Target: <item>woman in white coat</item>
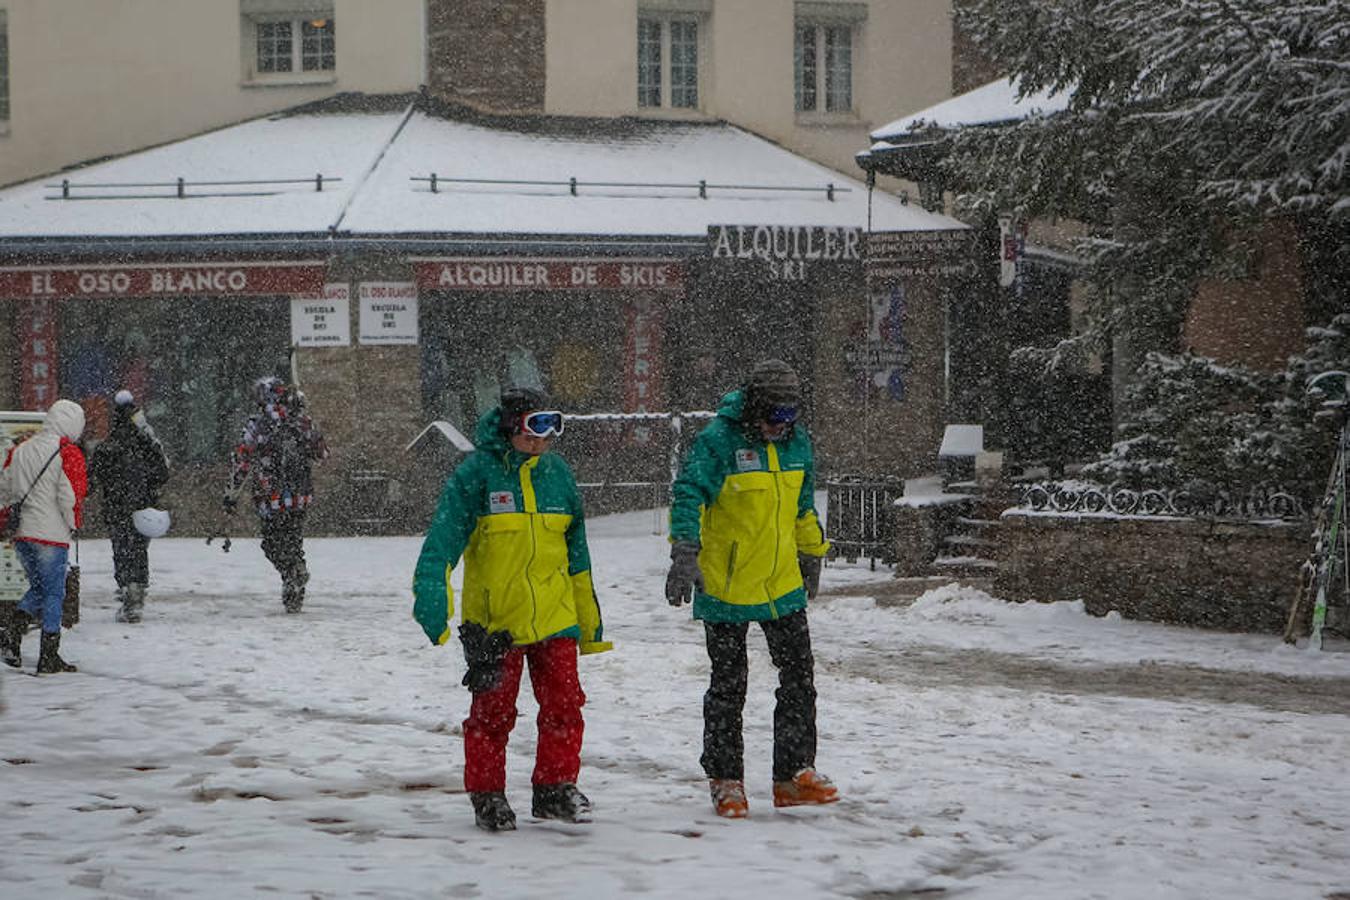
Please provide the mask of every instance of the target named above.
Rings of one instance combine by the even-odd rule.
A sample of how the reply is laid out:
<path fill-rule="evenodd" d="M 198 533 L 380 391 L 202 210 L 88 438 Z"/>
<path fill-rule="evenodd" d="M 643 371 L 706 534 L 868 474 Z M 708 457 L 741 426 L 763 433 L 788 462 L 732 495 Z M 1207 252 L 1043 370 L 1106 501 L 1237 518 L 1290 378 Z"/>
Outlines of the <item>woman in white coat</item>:
<path fill-rule="evenodd" d="M 0 656 L 7 665 L 21 666 L 20 643 L 31 619 L 39 620 L 42 633 L 37 673 L 76 671 L 60 657 L 61 619 L 69 545 L 82 520 L 82 506 L 88 488 L 84 454 L 77 443 L 85 428 L 85 413 L 78 404 L 62 398 L 51 405 L 41 430 L 9 451 L 0 470 L 0 506 L 23 500 L 13 546 L 31 585 L 0 634 Z"/>

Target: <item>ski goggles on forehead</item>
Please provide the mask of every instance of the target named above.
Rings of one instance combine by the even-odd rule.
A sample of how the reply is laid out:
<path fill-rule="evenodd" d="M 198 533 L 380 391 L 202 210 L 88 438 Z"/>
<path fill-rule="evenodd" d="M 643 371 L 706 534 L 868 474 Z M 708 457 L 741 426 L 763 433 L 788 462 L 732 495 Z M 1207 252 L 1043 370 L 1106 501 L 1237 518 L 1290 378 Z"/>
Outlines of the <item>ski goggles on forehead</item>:
<path fill-rule="evenodd" d="M 774 405 L 769 407 L 765 416 L 765 421 L 770 425 L 782 425 L 794 423 L 798 417 L 799 413 L 798 407 L 794 405 Z"/>
<path fill-rule="evenodd" d="M 530 436 L 544 438 L 562 435 L 564 429 L 563 414 L 559 411 L 554 410 L 550 411 L 537 411 L 526 414 L 521 421 L 521 432 Z"/>

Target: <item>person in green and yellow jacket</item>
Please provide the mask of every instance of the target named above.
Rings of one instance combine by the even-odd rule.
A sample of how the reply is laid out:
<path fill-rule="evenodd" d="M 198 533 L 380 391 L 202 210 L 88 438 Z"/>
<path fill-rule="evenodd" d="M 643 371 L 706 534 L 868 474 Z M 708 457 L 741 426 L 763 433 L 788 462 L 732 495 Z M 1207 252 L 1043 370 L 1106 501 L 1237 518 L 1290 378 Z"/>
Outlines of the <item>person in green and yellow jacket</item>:
<path fill-rule="evenodd" d="M 821 563 L 829 548 L 814 508 L 814 462 L 808 432 L 798 420 L 801 383 L 792 368 L 778 359 L 756 364 L 745 386 L 724 396 L 716 418 L 697 435 L 673 484 L 670 526 L 672 560 L 665 591 L 671 605 L 693 602 L 693 618 L 703 621 L 711 669 L 710 686 L 704 698 L 704 749 L 701 762 L 709 780 L 713 804 L 718 815 L 738 819 L 749 814 L 744 788 L 742 718 L 748 675 L 746 640 L 749 621 L 761 624 L 780 681 L 774 718 L 773 789 L 775 807 L 836 802 L 837 789 L 814 769 L 817 741 L 813 660 L 805 606 L 818 589 Z"/>
<path fill-rule="evenodd" d="M 465 785 L 472 801 L 478 826 L 490 831 L 514 830 L 516 820 L 505 795 L 505 750 L 517 715 L 516 701 L 525 660 L 540 709 L 532 810 L 536 817 L 576 821 L 591 805 L 577 787 L 583 731 L 582 707 L 585 699 L 577 673 L 577 655 L 608 651 L 592 581 L 581 498 L 572 473 L 563 458 L 547 452 L 554 437 L 563 431 L 562 413 L 551 409 L 544 394 L 530 389 L 510 389 L 502 394 L 500 405 L 479 421 L 477 449 L 448 478 L 414 572 L 414 616 L 434 645 L 447 642 L 454 598 L 448 574 L 463 555 L 464 565 L 460 635 L 467 667 L 464 683 L 472 693 L 471 709 L 463 725 L 465 752 Z"/>

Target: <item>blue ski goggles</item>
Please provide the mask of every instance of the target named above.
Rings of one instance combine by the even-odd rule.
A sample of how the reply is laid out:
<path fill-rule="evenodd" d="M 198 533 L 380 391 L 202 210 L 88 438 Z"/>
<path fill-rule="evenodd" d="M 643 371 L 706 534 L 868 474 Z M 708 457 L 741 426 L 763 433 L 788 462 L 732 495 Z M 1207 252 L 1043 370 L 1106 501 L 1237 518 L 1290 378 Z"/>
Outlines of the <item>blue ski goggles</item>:
<path fill-rule="evenodd" d="M 521 432 L 532 437 L 547 438 L 561 435 L 564 430 L 563 414 L 559 411 L 551 410 L 549 411 L 538 411 L 527 413 L 521 420 Z"/>
<path fill-rule="evenodd" d="M 792 424 L 797 420 L 799 413 L 798 407 L 794 405 L 776 405 L 769 408 L 765 416 L 765 422 L 770 425 L 781 425 Z"/>

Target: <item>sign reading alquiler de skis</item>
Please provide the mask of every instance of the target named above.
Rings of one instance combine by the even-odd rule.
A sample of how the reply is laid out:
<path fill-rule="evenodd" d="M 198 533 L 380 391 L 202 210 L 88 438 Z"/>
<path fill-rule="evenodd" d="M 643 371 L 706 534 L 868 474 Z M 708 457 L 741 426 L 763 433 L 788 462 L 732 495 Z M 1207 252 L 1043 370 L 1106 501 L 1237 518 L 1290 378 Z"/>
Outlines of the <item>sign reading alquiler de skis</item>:
<path fill-rule="evenodd" d="M 682 264 L 673 260 L 544 259 L 537 258 L 448 258 L 415 261 L 415 279 L 419 289 L 457 291 L 529 290 L 546 291 L 571 290 L 677 290 L 684 288 L 684 270 Z"/>
<path fill-rule="evenodd" d="M 241 296 L 315 294 L 322 291 L 327 271 L 326 264 L 314 262 L 291 263 L 269 261 L 201 264 L 157 263 L 124 266 L 110 265 L 0 268 L 0 299 L 43 299 L 202 296 Z"/>

